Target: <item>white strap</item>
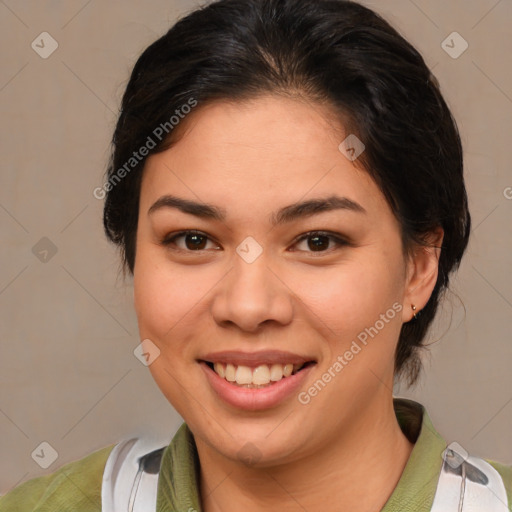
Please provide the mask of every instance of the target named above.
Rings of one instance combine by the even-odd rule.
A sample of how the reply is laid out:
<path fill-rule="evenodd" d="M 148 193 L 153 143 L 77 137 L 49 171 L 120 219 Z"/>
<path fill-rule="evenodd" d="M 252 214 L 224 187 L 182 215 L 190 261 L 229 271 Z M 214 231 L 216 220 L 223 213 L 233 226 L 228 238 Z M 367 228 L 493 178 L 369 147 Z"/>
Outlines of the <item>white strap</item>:
<path fill-rule="evenodd" d="M 451 443 L 443 454 L 443 463 L 431 512 L 509 512 L 507 493 L 501 476 L 494 467 L 482 459 L 477 457 L 469 456 L 465 450 L 457 443 Z"/>
<path fill-rule="evenodd" d="M 102 512 L 152 512 L 156 510 L 157 488 L 161 454 L 166 445 L 145 439 L 134 438 L 117 444 L 110 454 L 105 467 L 102 486 Z M 502 478 L 495 468 L 482 459 L 468 455 L 461 446 L 453 442 L 443 453 L 443 463 L 431 512 L 509 512 L 507 493 Z"/>
<path fill-rule="evenodd" d="M 114 447 L 107 460 L 104 471 L 102 485 L 102 512 L 151 512 L 156 510 L 158 475 L 161 455 L 163 450 L 166 446 L 159 442 L 142 438 L 133 438 L 119 443 Z"/>

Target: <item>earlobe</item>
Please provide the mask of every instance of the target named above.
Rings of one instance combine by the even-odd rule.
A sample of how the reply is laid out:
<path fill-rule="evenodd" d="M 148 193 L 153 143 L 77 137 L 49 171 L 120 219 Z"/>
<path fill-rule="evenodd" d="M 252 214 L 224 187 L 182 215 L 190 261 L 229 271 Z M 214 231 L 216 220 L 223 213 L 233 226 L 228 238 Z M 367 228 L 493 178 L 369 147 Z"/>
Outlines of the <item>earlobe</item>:
<path fill-rule="evenodd" d="M 432 231 L 426 239 L 426 245 L 416 245 L 409 256 L 405 289 L 403 316 L 403 323 L 408 322 L 415 318 L 421 311 L 427 303 L 437 282 L 439 261 L 444 233 L 443 228 L 439 227 L 434 231 Z"/>

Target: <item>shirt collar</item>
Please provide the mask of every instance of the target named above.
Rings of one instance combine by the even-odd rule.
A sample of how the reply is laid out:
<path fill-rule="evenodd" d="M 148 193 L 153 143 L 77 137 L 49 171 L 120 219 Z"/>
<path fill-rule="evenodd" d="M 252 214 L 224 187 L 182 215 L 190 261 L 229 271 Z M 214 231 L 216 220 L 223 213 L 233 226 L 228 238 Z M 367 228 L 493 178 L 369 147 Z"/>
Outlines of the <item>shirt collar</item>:
<path fill-rule="evenodd" d="M 431 510 L 442 464 L 442 454 L 447 444 L 434 428 L 425 408 L 421 404 L 408 399 L 394 398 L 393 402 L 396 416 L 401 429 L 411 442 L 415 443 L 408 461 L 397 485 L 381 512 L 393 512 L 397 510 L 405 512 L 427 512 Z M 187 425 L 183 423 L 172 440 L 163 453 L 158 484 L 157 501 L 157 512 L 201 512 L 199 494 L 199 462 L 194 438 Z"/>
<path fill-rule="evenodd" d="M 415 444 L 397 485 L 381 512 L 394 512 L 398 509 L 402 512 L 429 512 L 432 507 L 443 460 L 442 455 L 447 446 L 445 441 L 435 429 L 424 406 L 412 400 L 399 398 L 394 398 L 394 407 L 398 422 L 402 430 L 409 440 Z"/>

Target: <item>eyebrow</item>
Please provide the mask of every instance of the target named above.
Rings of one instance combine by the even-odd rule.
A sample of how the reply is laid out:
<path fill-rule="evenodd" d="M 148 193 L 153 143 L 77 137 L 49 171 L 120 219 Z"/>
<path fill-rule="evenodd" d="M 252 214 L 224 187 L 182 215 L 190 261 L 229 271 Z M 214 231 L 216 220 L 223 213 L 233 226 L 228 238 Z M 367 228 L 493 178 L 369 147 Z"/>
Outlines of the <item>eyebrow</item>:
<path fill-rule="evenodd" d="M 346 210 L 358 213 L 367 214 L 366 210 L 358 203 L 348 198 L 334 195 L 326 198 L 313 199 L 301 202 L 298 202 L 282 208 L 276 213 L 271 216 L 272 225 L 276 225 L 307 217 L 324 212 L 336 210 Z"/>
<path fill-rule="evenodd" d="M 226 217 L 226 213 L 224 209 L 204 203 L 201 203 L 169 195 L 164 195 L 157 200 L 148 210 L 148 215 L 163 208 L 174 208 L 188 214 L 194 215 L 201 218 L 223 221 Z"/>
<path fill-rule="evenodd" d="M 308 200 L 295 203 L 282 208 L 276 212 L 272 213 L 270 218 L 273 226 L 312 216 L 321 213 L 336 210 L 345 210 L 363 214 L 367 213 L 363 206 L 348 198 L 334 195 L 329 197 Z M 165 208 L 174 208 L 186 213 L 205 219 L 209 219 L 223 221 L 226 219 L 226 212 L 223 208 L 205 203 L 196 202 L 191 200 L 180 198 L 170 195 L 164 195 L 157 200 L 148 210 L 148 215 L 153 213 L 158 210 Z"/>

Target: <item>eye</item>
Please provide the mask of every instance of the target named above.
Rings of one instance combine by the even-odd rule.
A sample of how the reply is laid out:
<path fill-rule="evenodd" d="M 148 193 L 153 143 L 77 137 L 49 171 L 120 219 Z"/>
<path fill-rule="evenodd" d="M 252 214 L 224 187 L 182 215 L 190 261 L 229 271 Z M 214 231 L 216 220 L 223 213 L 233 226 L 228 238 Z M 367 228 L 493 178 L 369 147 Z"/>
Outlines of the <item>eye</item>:
<path fill-rule="evenodd" d="M 337 247 L 349 245 L 349 242 L 336 235 L 326 232 L 315 231 L 307 233 L 301 236 L 294 244 L 294 246 L 299 248 L 297 250 L 309 252 L 327 252 L 332 250 Z"/>
<path fill-rule="evenodd" d="M 219 249 L 219 246 L 215 244 L 206 234 L 193 230 L 188 230 L 166 236 L 161 242 L 163 246 L 169 246 L 173 245 L 180 250 L 187 251 L 199 251 L 211 249 L 213 247 L 208 247 L 209 242 L 214 245 L 213 249 Z"/>

